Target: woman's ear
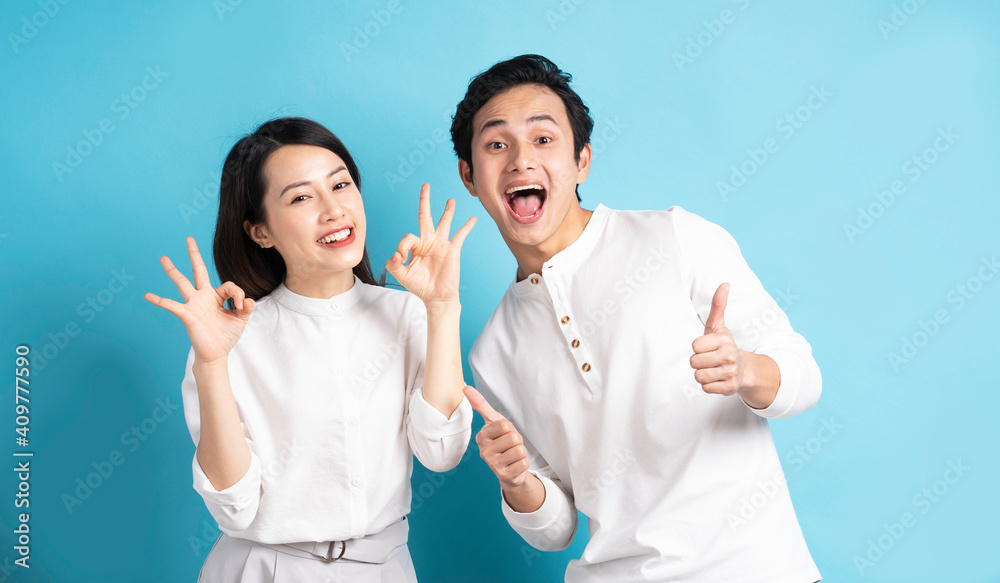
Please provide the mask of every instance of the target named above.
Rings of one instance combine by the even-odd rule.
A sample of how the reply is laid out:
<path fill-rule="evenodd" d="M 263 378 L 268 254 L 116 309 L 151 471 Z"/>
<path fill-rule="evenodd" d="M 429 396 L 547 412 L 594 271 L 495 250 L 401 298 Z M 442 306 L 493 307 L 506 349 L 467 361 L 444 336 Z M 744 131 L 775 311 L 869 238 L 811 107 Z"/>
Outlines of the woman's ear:
<path fill-rule="evenodd" d="M 262 224 L 253 224 L 248 220 L 244 220 L 243 225 L 246 234 L 263 248 L 271 247 L 272 245 L 268 236 L 266 227 Z"/>

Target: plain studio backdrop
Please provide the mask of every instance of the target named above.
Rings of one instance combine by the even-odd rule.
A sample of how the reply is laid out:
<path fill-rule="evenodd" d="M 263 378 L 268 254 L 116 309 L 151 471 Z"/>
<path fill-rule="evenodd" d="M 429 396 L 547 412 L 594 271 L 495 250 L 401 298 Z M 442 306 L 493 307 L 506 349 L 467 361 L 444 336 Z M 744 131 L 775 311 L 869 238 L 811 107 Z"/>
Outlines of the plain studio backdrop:
<path fill-rule="evenodd" d="M 193 582 L 219 530 L 191 485 L 192 443 L 180 408 L 180 386 L 190 342 L 179 320 L 142 299 L 145 291 L 180 298 L 157 259 L 168 254 L 189 275 L 184 236 L 193 235 L 209 260 L 222 161 L 236 139 L 271 117 L 300 114 L 325 124 L 341 137 L 360 164 L 373 264 L 380 268 L 404 233 L 415 230 L 419 187 L 429 181 L 436 217 L 449 196 L 458 199 L 456 225 L 474 213 L 481 219 L 462 250 L 463 346 L 466 352 L 514 275 L 515 264 L 489 217 L 461 185 L 448 133 L 450 118 L 471 77 L 498 60 L 524 53 L 545 54 L 569 72 L 595 118 L 593 171 L 581 191 L 585 208 L 660 209 L 679 204 L 732 232 L 751 268 L 811 345 L 824 377 L 824 393 L 814 410 L 770 424 L 806 541 L 826 581 L 999 581 L 997 481 L 997 360 L 1000 146 L 1000 8 L 993 2 L 728 0 L 638 3 L 572 0 L 510 3 L 375 1 L 286 3 L 230 0 L 148 3 L 17 0 L 1 9 L 3 210 L 0 216 L 2 351 L 9 377 L 0 400 L 1 455 L 32 451 L 30 477 L 0 471 L 0 582 Z M 473 443 L 458 470 L 438 476 L 416 464 L 410 548 L 422 582 L 557 581 L 587 543 L 585 519 L 570 549 L 549 555 L 533 551 L 508 527 L 500 512 L 499 488 Z M 13 374 L 19 345 L 32 349 L 28 445 L 20 446 Z M 20 513 L 29 512 L 30 570 L 16 566 Z M 767 501 L 767 483 L 758 495 L 732 505 L 733 529 Z M 15 506 L 26 487 L 31 508 Z"/>

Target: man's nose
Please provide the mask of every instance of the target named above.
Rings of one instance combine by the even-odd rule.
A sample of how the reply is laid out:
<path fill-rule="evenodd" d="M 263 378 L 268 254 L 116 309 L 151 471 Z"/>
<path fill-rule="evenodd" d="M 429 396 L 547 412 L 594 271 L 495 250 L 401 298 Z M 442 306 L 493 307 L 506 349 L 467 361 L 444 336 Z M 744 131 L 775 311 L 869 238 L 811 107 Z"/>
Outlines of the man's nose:
<path fill-rule="evenodd" d="M 536 168 L 538 164 L 536 154 L 532 144 L 519 141 L 511 145 L 512 150 L 513 149 L 509 171 L 524 171 Z"/>

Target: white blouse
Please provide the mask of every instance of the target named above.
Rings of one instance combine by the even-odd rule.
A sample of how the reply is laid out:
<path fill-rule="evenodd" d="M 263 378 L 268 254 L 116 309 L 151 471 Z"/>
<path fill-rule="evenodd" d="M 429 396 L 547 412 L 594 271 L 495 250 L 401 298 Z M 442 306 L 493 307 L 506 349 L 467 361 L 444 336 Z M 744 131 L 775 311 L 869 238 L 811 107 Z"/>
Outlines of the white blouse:
<path fill-rule="evenodd" d="M 663 211 L 618 211 L 599 205 L 578 239 L 543 265 L 541 271 L 511 285 L 470 352 L 469 360 L 478 386 L 523 434 L 532 469 L 547 488 L 543 506 L 533 513 L 517 513 L 501 499 L 503 514 L 528 543 L 544 551 L 566 548 L 577 529 L 577 509 L 589 518 L 590 540 L 581 558 L 570 562 L 566 582 L 685 581 L 738 581 L 744 583 L 810 583 L 820 578 L 798 524 L 767 419 L 788 417 L 813 407 L 821 393 L 821 376 L 807 341 L 799 335 L 744 260 L 735 241 L 723 228 L 677 206 Z M 694 339 L 703 335 L 715 291 L 723 281 L 732 284 L 723 318 L 739 348 L 770 356 L 780 368 L 780 385 L 774 402 L 765 409 L 752 409 L 737 396 L 708 395 L 696 381 L 689 360 Z"/>
<path fill-rule="evenodd" d="M 472 409 L 466 399 L 448 419 L 424 400 L 421 389 L 426 349 L 426 312 L 420 299 L 407 292 L 364 284 L 356 277 L 352 289 L 328 299 L 309 298 L 290 291 L 283 283 L 260 301 L 228 358 L 231 385 L 252 459 L 247 473 L 236 483 L 221 491 L 215 490 L 194 455 L 193 464 L 194 486 L 222 531 L 235 537 L 267 543 L 344 540 L 378 532 L 408 514 L 413 453 L 429 470 L 445 471 L 457 466 L 465 451 L 471 434 Z M 192 370 L 194 351 L 190 351 L 181 390 L 185 416 L 194 444 L 199 443 L 200 417 L 198 393 Z"/>

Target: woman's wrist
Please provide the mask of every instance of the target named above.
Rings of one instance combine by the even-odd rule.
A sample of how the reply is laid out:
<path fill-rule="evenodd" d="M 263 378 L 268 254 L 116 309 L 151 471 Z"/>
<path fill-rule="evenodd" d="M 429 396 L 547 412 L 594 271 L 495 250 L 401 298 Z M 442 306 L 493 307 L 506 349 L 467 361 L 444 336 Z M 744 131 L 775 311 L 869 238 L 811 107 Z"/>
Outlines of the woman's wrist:
<path fill-rule="evenodd" d="M 452 300 L 425 300 L 424 303 L 428 317 L 435 316 L 451 315 L 460 313 L 461 309 L 461 305 L 458 299 Z"/>

